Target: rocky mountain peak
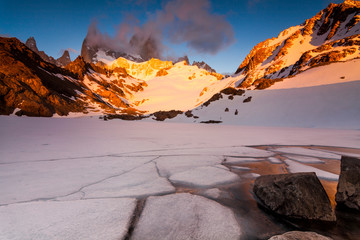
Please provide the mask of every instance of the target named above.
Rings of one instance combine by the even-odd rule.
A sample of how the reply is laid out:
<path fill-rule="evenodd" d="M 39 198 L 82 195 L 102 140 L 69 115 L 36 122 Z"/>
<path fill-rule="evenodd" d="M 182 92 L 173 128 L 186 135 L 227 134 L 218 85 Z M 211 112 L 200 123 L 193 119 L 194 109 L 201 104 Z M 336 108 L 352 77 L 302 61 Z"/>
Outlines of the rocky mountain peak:
<path fill-rule="evenodd" d="M 115 60 L 121 57 L 125 58 L 131 61 L 138 62 L 143 62 L 144 60 L 141 56 L 137 56 L 128 54 L 123 52 L 116 51 L 108 48 L 105 46 L 100 46 L 92 44 L 87 40 L 89 39 L 85 38 L 82 45 L 81 51 L 81 55 L 86 62 L 91 63 L 102 63 L 106 64 Z"/>
<path fill-rule="evenodd" d="M 190 65 L 190 63 L 189 59 L 187 55 L 186 55 L 182 57 L 179 57 L 176 61 L 175 59 L 174 64 L 180 62 L 185 61 L 187 65 Z"/>
<path fill-rule="evenodd" d="M 40 56 L 43 60 L 47 62 L 55 65 L 59 67 L 64 67 L 71 62 L 70 56 L 68 51 L 66 49 L 63 54 L 60 58 L 56 59 L 55 60 L 52 56 L 48 56 L 44 51 L 39 51 L 37 47 L 36 41 L 34 37 L 29 37 L 26 42 L 25 45 L 29 48 L 34 52 Z"/>
<path fill-rule="evenodd" d="M 68 50 L 65 50 L 62 56 L 56 60 L 57 64 L 56 65 L 63 67 L 69 64 L 71 61 L 70 55 Z"/>
<path fill-rule="evenodd" d="M 212 73 L 216 73 L 217 72 L 206 63 L 203 61 L 199 62 L 195 61 L 194 60 L 192 65 L 195 66 L 196 66 L 207 71 Z"/>
<path fill-rule="evenodd" d="M 39 52 L 38 48 L 37 47 L 36 42 L 34 38 L 35 37 L 29 37 L 26 42 L 25 45 L 33 51 L 37 53 Z"/>

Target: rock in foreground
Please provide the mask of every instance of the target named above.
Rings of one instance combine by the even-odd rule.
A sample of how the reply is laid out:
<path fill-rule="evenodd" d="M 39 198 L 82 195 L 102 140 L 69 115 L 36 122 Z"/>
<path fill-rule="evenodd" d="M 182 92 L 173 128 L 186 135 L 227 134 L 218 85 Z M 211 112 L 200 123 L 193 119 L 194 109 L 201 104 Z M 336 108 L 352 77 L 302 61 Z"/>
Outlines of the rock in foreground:
<path fill-rule="evenodd" d="M 336 219 L 335 215 L 332 209 L 330 201 L 324 189 L 315 173 L 296 173 L 292 174 L 269 175 L 257 177 L 253 190 L 263 205 L 278 214 L 287 217 L 297 219 L 319 220 L 328 221 L 335 221 Z"/>
<path fill-rule="evenodd" d="M 294 231 L 290 231 L 292 232 L 288 232 L 281 235 L 277 235 L 270 238 L 269 240 L 332 240 L 331 238 L 323 236 L 313 232 L 308 232 Z"/>
<path fill-rule="evenodd" d="M 336 198 L 335 199 L 338 205 L 338 206 L 347 207 L 353 209 L 360 210 L 360 159 L 349 157 L 343 156 L 341 159 L 341 171 L 339 180 L 337 188 Z"/>
<path fill-rule="evenodd" d="M 240 239 L 241 230 L 232 211 L 216 202 L 203 197 L 185 193 L 157 197 L 149 197 L 146 202 L 144 210 L 141 215 L 132 237 L 133 240 L 142 239 L 157 239 L 215 239 L 213 240 L 221 239 L 225 240 L 232 239 Z"/>

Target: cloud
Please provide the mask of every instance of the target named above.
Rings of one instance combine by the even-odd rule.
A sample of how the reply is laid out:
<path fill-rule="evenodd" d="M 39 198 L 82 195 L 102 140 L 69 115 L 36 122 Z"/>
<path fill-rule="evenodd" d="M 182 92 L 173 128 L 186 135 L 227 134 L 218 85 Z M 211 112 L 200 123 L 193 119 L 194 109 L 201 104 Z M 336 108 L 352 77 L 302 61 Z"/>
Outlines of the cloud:
<path fill-rule="evenodd" d="M 75 54 L 78 54 L 80 52 L 76 50 L 71 48 L 67 48 L 66 50 Z"/>
<path fill-rule="evenodd" d="M 137 54 L 141 56 L 146 60 L 152 57 L 161 58 L 166 47 L 163 43 L 165 39 L 177 44 L 185 43 L 190 49 L 202 53 L 206 53 L 215 54 L 234 42 L 234 35 L 232 27 L 226 20 L 224 16 L 215 14 L 211 12 L 210 3 L 208 0 L 171 0 L 164 5 L 163 9 L 157 11 L 148 17 L 147 21 L 142 26 L 129 15 L 123 23 L 118 26 L 116 35 L 112 37 L 105 33 L 101 33 L 94 21 L 89 27 L 86 39 L 90 46 L 102 46 L 117 51 L 121 51 L 131 54 Z"/>

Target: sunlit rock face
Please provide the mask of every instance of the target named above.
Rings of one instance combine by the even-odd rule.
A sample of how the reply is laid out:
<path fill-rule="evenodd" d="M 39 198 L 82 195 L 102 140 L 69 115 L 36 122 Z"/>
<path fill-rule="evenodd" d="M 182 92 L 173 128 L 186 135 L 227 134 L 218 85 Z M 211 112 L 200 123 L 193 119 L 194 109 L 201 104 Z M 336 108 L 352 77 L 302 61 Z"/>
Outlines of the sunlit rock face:
<path fill-rule="evenodd" d="M 0 65 L 0 95 L 1 99 L 0 110 L 0 114 L 7 114 L 16 113 L 17 115 L 40 116 L 44 116 L 48 117 L 54 114 L 63 115 L 67 115 L 70 111 L 77 112 L 83 111 L 84 105 L 74 97 L 78 95 L 77 91 L 81 91 L 81 87 L 75 80 L 75 75 L 68 71 L 58 67 L 45 61 L 36 53 L 27 47 L 16 38 L 0 38 L 0 54 L 1 58 Z M 32 47 L 36 50 L 36 45 L 34 41 Z"/>
<path fill-rule="evenodd" d="M 162 61 L 158 59 L 153 58 L 148 61 L 140 63 L 135 63 L 137 62 L 130 61 L 124 58 L 119 58 L 114 61 L 113 62 L 108 64 L 108 68 L 110 69 L 114 69 L 118 67 L 123 68 L 125 69 L 128 74 L 136 78 L 147 80 L 152 78 L 156 76 L 157 72 L 163 69 L 170 68 L 174 65 L 171 61 Z"/>
<path fill-rule="evenodd" d="M 111 70 L 106 69 L 87 63 L 80 57 L 70 63 L 64 68 L 58 67 L 44 60 L 38 54 L 27 47 L 16 38 L 0 38 L 0 53 L 2 61 L 0 63 L 0 92 L 1 102 L 0 113 L 5 115 L 14 114 L 21 115 L 50 117 L 56 114 L 62 116 L 71 113 L 76 113 L 85 114 L 93 112 L 97 113 L 102 112 L 106 113 L 127 112 L 130 110 L 135 113 L 137 112 L 131 108 L 133 106 L 126 99 L 131 97 L 134 93 L 143 90 L 146 85 L 145 81 L 135 79 L 128 75 L 124 69 L 118 68 Z M 31 46 L 36 50 L 36 44 Z M 68 58 L 65 52 L 64 58 Z"/>
<path fill-rule="evenodd" d="M 289 28 L 280 33 L 278 37 L 266 40 L 256 45 L 238 68 L 236 73 L 240 73 L 245 75 L 245 79 L 241 84 L 242 87 L 257 86 L 259 79 L 268 79 L 271 81 L 288 77 L 296 74 L 309 68 L 333 62 L 345 61 L 359 57 L 360 53 L 359 49 L 360 43 L 360 4 L 356 1 L 346 1 L 341 4 L 331 4 L 326 8 L 310 19 L 306 20 L 303 24 Z"/>

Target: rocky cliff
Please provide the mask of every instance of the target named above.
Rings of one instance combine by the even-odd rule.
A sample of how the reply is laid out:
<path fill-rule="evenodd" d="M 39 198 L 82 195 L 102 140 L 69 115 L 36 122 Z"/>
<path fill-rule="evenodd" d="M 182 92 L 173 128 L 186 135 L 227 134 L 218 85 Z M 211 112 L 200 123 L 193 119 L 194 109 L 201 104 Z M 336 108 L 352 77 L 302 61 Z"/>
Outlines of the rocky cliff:
<path fill-rule="evenodd" d="M 61 115 L 67 115 L 72 112 L 88 113 L 101 111 L 110 113 L 131 111 L 136 113 L 126 99 L 131 97 L 134 92 L 141 91 L 146 84 L 144 81 L 137 80 L 128 75 L 124 69 L 120 68 L 116 68 L 112 70 L 105 69 L 85 62 L 83 58 L 79 57 L 64 68 L 59 67 L 46 61 L 40 56 L 15 38 L 0 38 L 0 114 L 8 115 L 13 113 L 19 115 L 51 117 L 55 114 Z M 34 50 L 36 45 L 31 45 Z"/>

